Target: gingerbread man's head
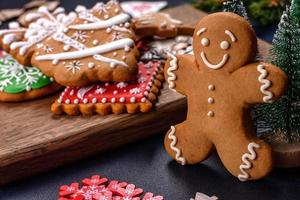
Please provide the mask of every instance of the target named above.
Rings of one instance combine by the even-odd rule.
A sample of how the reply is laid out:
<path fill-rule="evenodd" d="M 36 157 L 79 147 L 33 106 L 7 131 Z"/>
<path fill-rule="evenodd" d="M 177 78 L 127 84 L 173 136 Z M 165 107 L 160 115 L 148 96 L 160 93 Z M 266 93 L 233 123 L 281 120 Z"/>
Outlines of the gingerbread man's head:
<path fill-rule="evenodd" d="M 257 41 L 255 33 L 249 24 L 244 18 L 232 13 L 222 12 L 209 15 L 200 20 L 196 26 L 193 38 L 193 47 L 196 60 L 201 70 L 217 70 L 226 71 L 230 73 L 247 64 L 255 60 L 257 49 Z"/>

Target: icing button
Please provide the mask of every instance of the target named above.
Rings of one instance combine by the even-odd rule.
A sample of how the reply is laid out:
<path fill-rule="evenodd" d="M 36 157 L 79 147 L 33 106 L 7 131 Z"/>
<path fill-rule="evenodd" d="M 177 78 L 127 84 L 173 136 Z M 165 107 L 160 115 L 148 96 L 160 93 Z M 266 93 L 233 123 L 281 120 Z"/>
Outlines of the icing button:
<path fill-rule="evenodd" d="M 207 114 L 207 116 L 212 117 L 214 117 L 214 112 L 213 111 L 209 111 Z"/>
<path fill-rule="evenodd" d="M 212 84 L 211 83 L 208 87 L 209 92 L 210 91 L 214 91 L 215 90 L 215 86 Z"/>
<path fill-rule="evenodd" d="M 214 102 L 214 98 L 210 97 L 208 99 L 208 103 L 211 104 L 215 103 Z"/>

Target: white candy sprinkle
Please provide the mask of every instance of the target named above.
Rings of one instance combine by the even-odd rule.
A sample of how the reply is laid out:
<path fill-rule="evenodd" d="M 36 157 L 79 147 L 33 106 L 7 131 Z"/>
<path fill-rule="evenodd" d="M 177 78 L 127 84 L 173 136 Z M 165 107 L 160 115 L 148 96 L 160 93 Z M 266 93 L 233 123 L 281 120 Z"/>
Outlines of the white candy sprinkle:
<path fill-rule="evenodd" d="M 86 97 L 83 101 L 84 104 L 87 104 L 88 103 L 88 99 Z"/>
<path fill-rule="evenodd" d="M 113 92 L 114 95 L 118 94 L 118 92 L 119 91 L 115 90 Z"/>
<path fill-rule="evenodd" d="M 66 99 L 65 102 L 66 104 L 70 104 L 70 99 Z"/>
<path fill-rule="evenodd" d="M 92 101 L 92 103 L 95 103 L 93 104 L 97 103 L 97 98 L 93 98 Z"/>
<path fill-rule="evenodd" d="M 95 66 L 96 65 L 92 62 L 89 62 L 88 64 L 88 68 L 94 68 Z"/>
<path fill-rule="evenodd" d="M 111 103 L 115 103 L 116 102 L 116 98 L 112 98 L 111 101 Z"/>
<path fill-rule="evenodd" d="M 75 99 L 74 102 L 74 104 L 78 104 L 79 103 L 79 99 Z"/>
<path fill-rule="evenodd" d="M 146 98 L 144 96 L 141 100 L 142 103 L 146 102 Z"/>
<path fill-rule="evenodd" d="M 131 103 L 135 103 L 136 102 L 136 98 L 135 97 L 131 97 L 130 100 Z"/>
<path fill-rule="evenodd" d="M 58 59 L 54 59 L 52 62 L 52 64 L 56 65 L 60 62 L 59 61 Z"/>
<path fill-rule="evenodd" d="M 120 100 L 121 103 L 124 103 L 125 102 L 125 98 L 123 97 L 121 97 Z"/>
<path fill-rule="evenodd" d="M 98 45 L 99 41 L 97 40 L 93 40 L 93 45 Z"/>
<path fill-rule="evenodd" d="M 64 51 L 69 51 L 70 50 L 70 46 L 68 45 L 66 45 L 63 47 Z"/>
<path fill-rule="evenodd" d="M 117 64 L 113 62 L 111 62 L 110 65 L 110 67 L 115 68 Z"/>
<path fill-rule="evenodd" d="M 108 102 L 107 101 L 107 99 L 106 98 L 102 98 L 101 102 L 104 103 Z"/>

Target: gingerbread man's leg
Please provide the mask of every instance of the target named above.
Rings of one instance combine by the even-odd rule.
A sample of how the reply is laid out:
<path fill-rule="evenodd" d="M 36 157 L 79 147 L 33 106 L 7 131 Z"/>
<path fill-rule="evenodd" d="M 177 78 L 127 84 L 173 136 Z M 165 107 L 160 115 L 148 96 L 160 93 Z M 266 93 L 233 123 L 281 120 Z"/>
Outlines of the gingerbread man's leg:
<path fill-rule="evenodd" d="M 214 145 L 207 139 L 205 135 L 198 132 L 192 128 L 192 123 L 186 121 L 176 126 L 172 126 L 168 132 L 165 137 L 165 147 L 170 156 L 178 162 L 183 165 L 188 164 L 195 164 L 200 162 L 206 159 L 210 153 Z"/>
<path fill-rule="evenodd" d="M 255 180 L 261 178 L 267 175 L 272 169 L 273 162 L 272 161 L 272 151 L 270 147 L 265 142 L 254 137 L 248 138 L 246 133 L 242 131 L 238 132 L 234 129 L 232 136 L 228 136 L 226 141 L 216 140 L 215 145 L 220 158 L 227 169 L 230 173 L 239 178 L 240 181 Z M 226 132 L 229 133 L 229 131 Z"/>

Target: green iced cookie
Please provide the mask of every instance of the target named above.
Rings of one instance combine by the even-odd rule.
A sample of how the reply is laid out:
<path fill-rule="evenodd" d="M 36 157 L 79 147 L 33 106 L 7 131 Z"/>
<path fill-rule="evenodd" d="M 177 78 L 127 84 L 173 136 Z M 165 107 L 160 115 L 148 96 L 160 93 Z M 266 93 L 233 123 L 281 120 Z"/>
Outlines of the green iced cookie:
<path fill-rule="evenodd" d="M 38 89 L 46 86 L 51 84 L 53 81 L 53 79 L 46 76 L 38 69 L 34 67 L 25 67 L 9 56 L 0 59 L 0 91 L 12 94 L 20 93 L 26 91 L 30 91 L 34 89 Z"/>

